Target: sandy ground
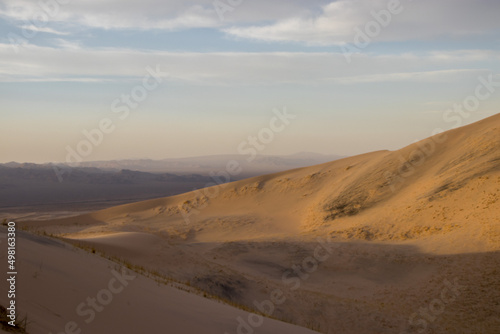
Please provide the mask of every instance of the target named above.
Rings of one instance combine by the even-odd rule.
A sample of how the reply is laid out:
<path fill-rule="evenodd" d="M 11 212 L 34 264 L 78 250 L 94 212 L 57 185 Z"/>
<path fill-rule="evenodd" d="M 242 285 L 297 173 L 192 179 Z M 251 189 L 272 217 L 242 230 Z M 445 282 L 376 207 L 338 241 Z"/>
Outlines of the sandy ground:
<path fill-rule="evenodd" d="M 19 251 L 18 266 L 17 295 L 16 302 L 20 305 L 19 316 L 28 315 L 28 333 L 59 333 L 73 327 L 83 333 L 187 333 L 236 333 L 239 325 L 238 318 L 248 321 L 249 313 L 212 300 L 165 285 L 135 273 L 117 264 L 68 245 L 62 242 L 24 233 L 18 233 L 17 246 Z M 259 333 L 313 333 L 315 332 L 271 319 L 254 316 Z M 6 236 L 5 229 L 1 228 L 0 237 L 4 246 Z M 0 299 L 2 304 L 6 306 L 7 296 L 3 293 Z M 95 298 L 95 307 L 88 302 L 88 298 Z M 1 261 L 7 262 L 3 255 Z"/>
<path fill-rule="evenodd" d="M 230 302 L 266 312 L 279 319 L 326 333 L 500 333 L 500 205 L 498 200 L 500 185 L 500 114 L 474 124 L 435 136 L 397 151 L 379 151 L 316 166 L 254 178 L 186 194 L 120 206 L 80 216 L 48 221 L 23 222 L 23 226 L 31 230 L 56 235 L 69 241 L 127 261 L 145 269 L 190 285 Z M 279 291 L 282 303 L 264 303 Z"/>

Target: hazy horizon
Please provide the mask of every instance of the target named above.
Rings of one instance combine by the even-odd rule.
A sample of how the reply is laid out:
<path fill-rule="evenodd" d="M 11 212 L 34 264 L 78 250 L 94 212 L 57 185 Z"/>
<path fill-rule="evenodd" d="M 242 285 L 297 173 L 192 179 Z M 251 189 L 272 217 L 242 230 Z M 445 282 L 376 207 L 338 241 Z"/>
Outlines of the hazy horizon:
<path fill-rule="evenodd" d="M 240 155 L 236 153 L 230 154 L 232 153 L 220 154 L 216 154 L 193 156 L 186 156 L 170 157 L 154 159 L 147 157 L 136 157 L 115 159 L 103 160 L 85 160 L 81 163 L 99 162 L 114 161 L 124 161 L 131 160 L 129 161 L 141 160 L 160 161 L 173 159 L 172 160 L 190 159 L 220 157 L 235 157 Z M 297 156 L 301 157 L 309 155 L 316 155 L 324 157 L 348 157 L 335 154 L 322 153 L 306 151 L 297 152 L 288 154 L 259 154 L 258 157 L 290 157 Z M 25 164 L 23 163 L 44 164 L 52 164 L 65 163 L 65 161 L 42 161 L 38 162 L 30 161 L 0 161 L 0 164 L 14 163 Z"/>
<path fill-rule="evenodd" d="M 399 146 L 394 145 L 392 148 L 376 148 L 369 151 L 361 151 L 350 154 L 338 154 L 335 152 L 302 151 L 282 153 L 278 152 L 274 154 L 263 153 L 258 156 L 268 156 L 285 157 L 304 154 L 314 154 L 326 156 L 349 157 L 377 151 L 389 150 L 392 151 L 400 149 L 418 141 L 425 139 L 426 138 L 417 138 L 407 143 L 403 143 Z M 207 154 L 193 155 L 183 155 L 164 157 L 158 156 L 154 158 L 145 156 L 141 157 L 131 156 L 127 156 L 115 158 L 93 159 L 91 158 L 82 160 L 82 162 L 116 161 L 125 160 L 155 160 L 182 159 L 210 157 L 222 156 L 241 155 L 236 151 L 231 152 Z M 31 163 L 35 164 L 66 163 L 64 159 L 58 161 L 42 160 L 38 160 L 20 161 L 4 159 L 3 156 L 0 156 L 0 164 L 11 163 Z M 460 126 L 465 126 L 477 121 L 475 118 L 474 121 L 466 122 Z M 491 115 L 486 116 L 486 117 L 478 119 L 479 120 L 490 117 Z"/>

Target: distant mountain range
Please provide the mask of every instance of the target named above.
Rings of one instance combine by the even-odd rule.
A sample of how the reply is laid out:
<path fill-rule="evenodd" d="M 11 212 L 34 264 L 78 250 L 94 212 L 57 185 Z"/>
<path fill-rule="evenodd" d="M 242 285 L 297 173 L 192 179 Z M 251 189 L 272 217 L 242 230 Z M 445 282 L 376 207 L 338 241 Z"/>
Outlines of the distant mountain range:
<path fill-rule="evenodd" d="M 66 205 L 86 202 L 103 208 L 109 203 L 118 204 L 158 197 L 170 196 L 229 181 L 235 181 L 250 177 L 324 163 L 341 158 L 340 156 L 324 155 L 304 152 L 288 156 L 257 156 L 252 162 L 248 161 L 246 156 L 236 155 L 224 155 L 160 160 L 138 159 L 84 162 L 77 165 L 59 164 L 42 164 L 9 162 L 0 165 L 0 208 L 62 205 L 62 209 Z M 238 165 L 238 173 L 231 173 L 230 178 L 220 176 L 225 174 L 229 164 Z"/>
<path fill-rule="evenodd" d="M 123 169 L 154 173 L 167 173 L 184 174 L 188 173 L 205 174 L 224 170 L 230 161 L 236 161 L 242 169 L 241 175 L 249 175 L 253 176 L 268 173 L 315 165 L 328 162 L 342 158 L 342 156 L 332 155 L 325 155 L 308 152 L 302 152 L 296 154 L 285 156 L 260 155 L 251 160 L 250 157 L 239 155 L 220 155 L 180 158 L 165 159 L 161 160 L 137 159 L 102 161 L 83 162 L 77 166 L 84 167 L 97 168 L 105 170 L 116 171 Z"/>

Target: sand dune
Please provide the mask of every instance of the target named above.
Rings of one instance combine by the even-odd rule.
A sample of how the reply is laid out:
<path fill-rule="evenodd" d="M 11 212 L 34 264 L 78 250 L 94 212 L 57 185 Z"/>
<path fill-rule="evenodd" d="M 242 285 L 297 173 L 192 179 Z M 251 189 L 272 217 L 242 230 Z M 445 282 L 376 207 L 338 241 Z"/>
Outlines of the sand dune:
<path fill-rule="evenodd" d="M 79 229 L 78 234 L 101 233 L 103 228 L 113 232 L 134 230 L 161 233 L 170 238 L 203 242 L 212 241 L 228 241 L 278 237 L 290 237 L 302 233 L 330 234 L 345 240 L 401 240 L 449 237 L 453 235 L 466 237 L 471 251 L 495 250 L 500 241 L 493 224 L 483 234 L 471 233 L 471 229 L 479 232 L 478 226 L 498 222 L 498 188 L 500 184 L 500 116 L 496 115 L 475 124 L 433 137 L 394 152 L 380 151 L 307 168 L 249 179 L 182 195 L 120 206 L 64 221 L 64 225 L 83 222 L 99 224 L 96 228 Z M 454 245 L 447 243 L 441 247 L 443 252 L 454 252 Z"/>
<path fill-rule="evenodd" d="M 432 137 L 396 151 L 379 151 L 315 166 L 253 178 L 180 195 L 120 206 L 77 217 L 44 222 L 24 222 L 27 228 L 61 236 L 73 242 L 90 246 L 109 255 L 118 257 L 201 289 L 231 302 L 255 309 L 278 288 L 287 300 L 273 309 L 272 316 L 326 333 L 416 333 L 425 328 L 429 333 L 497 333 L 500 326 L 500 270 L 500 205 L 498 201 L 500 185 L 500 114 L 479 122 Z M 456 295 L 447 302 L 440 299 L 445 289 L 451 290 L 455 285 Z M 436 310 L 436 300 L 440 301 L 439 313 L 418 313 L 423 309 Z"/>
<path fill-rule="evenodd" d="M 28 316 L 28 333 L 75 333 L 79 330 L 83 333 L 184 333 L 236 333 L 240 318 L 248 321 L 249 313 L 175 288 L 159 284 L 153 280 L 137 274 L 110 261 L 91 255 L 61 242 L 22 233 L 17 235 L 20 248 L 18 291 L 16 302 L 23 307 L 18 311 L 20 316 Z M 309 330 L 267 318 L 259 328 L 259 333 L 294 333 L 298 334 L 315 333 Z M 88 298 L 95 298 L 95 307 L 88 302 Z M 2 305 L 6 303 L 6 295 L 2 294 L 1 299 Z M 1 235 L 3 241 L 6 237 L 6 233 L 2 228 Z M 7 259 L 2 254 L 2 261 Z M 147 236 L 139 236 L 148 240 Z M 66 328 L 74 328 L 69 332 Z"/>

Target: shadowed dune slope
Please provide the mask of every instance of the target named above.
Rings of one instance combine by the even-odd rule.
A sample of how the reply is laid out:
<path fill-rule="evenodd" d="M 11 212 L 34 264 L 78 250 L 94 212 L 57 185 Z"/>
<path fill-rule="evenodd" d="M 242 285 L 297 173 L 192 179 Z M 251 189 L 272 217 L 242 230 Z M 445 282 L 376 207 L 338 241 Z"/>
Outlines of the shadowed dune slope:
<path fill-rule="evenodd" d="M 91 333 L 95 334 L 124 333 L 209 333 L 214 334 L 235 333 L 239 325 L 238 318 L 248 319 L 249 313 L 200 296 L 161 284 L 127 269 L 115 263 L 90 254 L 59 241 L 19 232 L 17 238 L 19 252 L 17 256 L 18 268 L 16 300 L 18 319 L 27 318 L 27 329 L 30 334 L 65 333 Z M 283 333 L 312 334 L 316 332 L 267 318 L 259 328 L 259 333 Z M 6 240 L 6 229 L 0 227 L 0 240 Z M 0 297 L 1 304 L 6 306 L 8 302 L 6 293 Z M 2 254 L 1 259 L 6 261 L 6 255 Z"/>

